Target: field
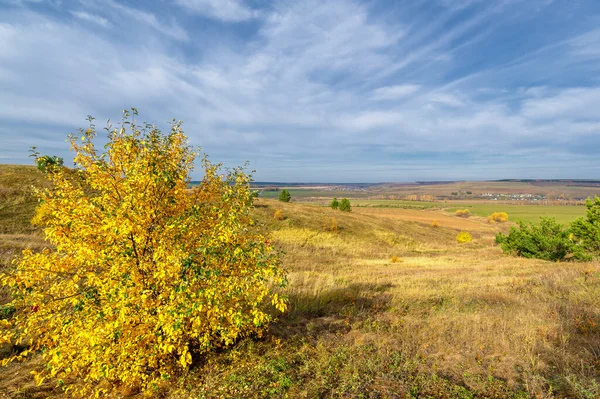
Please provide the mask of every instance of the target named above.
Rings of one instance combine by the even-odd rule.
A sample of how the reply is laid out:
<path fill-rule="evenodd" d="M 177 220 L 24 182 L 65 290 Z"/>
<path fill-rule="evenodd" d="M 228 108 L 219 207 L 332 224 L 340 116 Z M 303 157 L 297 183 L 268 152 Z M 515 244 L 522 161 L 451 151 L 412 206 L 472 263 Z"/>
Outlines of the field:
<path fill-rule="evenodd" d="M 210 354 L 179 381 L 160 392 L 161 397 L 242 398 L 290 397 L 296 398 L 600 398 L 600 262 L 583 263 L 557 263 L 508 257 L 493 243 L 497 231 L 507 231 L 511 223 L 491 225 L 481 218 L 458 219 L 442 209 L 404 209 L 406 202 L 386 203 L 352 201 L 357 206 L 348 214 L 316 204 L 294 202 L 285 203 L 263 198 L 256 201 L 255 216 L 284 252 L 283 264 L 289 271 L 289 310 L 274 323 L 266 336 L 245 338 L 229 349 Z M 39 232 L 26 225 L 34 205 L 25 184 L 14 185 L 15 180 L 41 184 L 33 167 L 13 171 L 10 178 L 1 168 L 0 181 L 5 194 L 0 212 L 1 269 L 7 269 L 10 260 L 24 247 L 43 248 Z M 37 388 L 28 373 L 40 362 L 35 358 L 27 363 L 11 365 L 0 373 L 0 396 L 25 398 L 58 397 L 62 395 L 49 381 Z M 487 205 L 469 204 L 474 214 L 485 216 L 494 211 L 507 211 L 512 219 L 538 217 L 527 207 L 493 209 Z M 574 209 L 583 214 L 584 207 L 538 207 L 543 214 Z M 459 245 L 455 238 L 460 231 L 470 231 L 474 242 Z M 286 219 L 274 220 L 273 213 L 281 208 Z M 576 216 L 565 211 L 561 220 Z M 331 229 L 332 217 L 337 221 L 337 229 Z"/>
<path fill-rule="evenodd" d="M 585 206 L 552 206 L 530 205 L 494 204 L 480 204 L 470 203 L 446 209 L 449 213 L 458 209 L 467 209 L 473 214 L 484 217 L 491 215 L 494 212 L 506 212 L 509 216 L 509 220 L 516 222 L 521 221 L 536 223 L 540 221 L 540 217 L 554 217 L 560 223 L 567 224 L 579 217 L 585 216 Z"/>
<path fill-rule="evenodd" d="M 541 217 L 553 217 L 560 223 L 567 224 L 579 217 L 585 216 L 585 206 L 536 205 L 501 203 L 488 203 L 481 201 L 476 201 L 464 202 L 458 201 L 436 202 L 429 202 L 398 200 L 378 200 L 352 199 L 352 205 L 356 207 L 387 208 L 412 209 L 437 211 L 442 210 L 449 214 L 453 213 L 459 209 L 468 209 L 471 214 L 485 218 L 495 212 L 504 212 L 508 213 L 510 221 L 514 222 L 523 221 L 527 222 L 538 223 Z M 302 198 L 297 200 L 302 202 Z"/>
<path fill-rule="evenodd" d="M 324 198 L 335 198 L 333 197 L 341 198 L 346 197 L 359 198 L 367 195 L 367 192 L 354 191 L 330 190 L 308 189 L 295 189 L 291 188 L 286 190 L 288 190 L 293 198 L 306 201 L 311 199 L 316 200 Z M 270 191 L 266 190 L 261 192 L 260 197 L 266 199 L 277 199 L 281 191 Z"/>

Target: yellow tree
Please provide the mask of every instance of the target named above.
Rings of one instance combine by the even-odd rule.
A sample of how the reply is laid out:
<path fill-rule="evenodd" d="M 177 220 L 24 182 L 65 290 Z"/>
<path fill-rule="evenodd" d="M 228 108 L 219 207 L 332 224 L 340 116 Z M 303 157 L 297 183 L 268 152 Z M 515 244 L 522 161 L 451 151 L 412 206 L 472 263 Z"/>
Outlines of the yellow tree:
<path fill-rule="evenodd" d="M 46 170 L 52 188 L 36 191 L 40 202 L 33 222 L 42 226 L 50 247 L 39 253 L 27 251 L 2 278 L 2 284 L 11 289 L 14 300 L 6 306 L 15 311 L 9 319 L 1 320 L 0 341 L 30 348 L 4 361 L 20 360 L 39 349 L 47 365 L 35 375 L 38 381 L 50 377 L 67 387 L 77 396 L 108 394 L 117 386 L 146 390 L 157 386 L 189 367 L 195 357 L 215 347 L 227 346 L 242 336 L 261 333 L 271 319 L 270 307 L 285 311 L 286 301 L 271 289 L 277 285 L 284 286 L 287 278 L 269 238 L 252 227 L 250 177 L 240 168 L 221 174 L 220 167 L 203 158 L 204 176 L 198 187 L 187 189 L 197 151 L 189 147 L 179 122 L 173 121 L 169 134 L 163 134 L 153 125 L 138 126 L 126 112 L 122 123 L 116 128 L 108 127 L 108 143 L 101 154 L 94 144 L 95 126 L 70 137 L 76 168 L 70 169 L 57 165 Z"/>

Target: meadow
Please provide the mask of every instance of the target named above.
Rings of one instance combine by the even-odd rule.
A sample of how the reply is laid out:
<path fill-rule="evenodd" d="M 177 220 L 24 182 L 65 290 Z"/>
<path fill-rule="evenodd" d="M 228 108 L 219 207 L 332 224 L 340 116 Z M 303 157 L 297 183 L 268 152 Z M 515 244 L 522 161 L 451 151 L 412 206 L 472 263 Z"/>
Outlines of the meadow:
<path fill-rule="evenodd" d="M 541 205 L 497 204 L 491 204 L 483 203 L 479 204 L 473 203 L 467 203 L 444 209 L 448 212 L 452 212 L 458 209 L 468 209 L 472 214 L 483 217 L 488 216 L 494 212 L 502 211 L 508 213 L 510 220 L 515 222 L 522 221 L 526 222 L 537 223 L 541 217 L 554 217 L 559 223 L 567 225 L 577 218 L 585 216 L 586 209 L 585 206 L 559 206 L 553 205 L 547 206 Z"/>
<path fill-rule="evenodd" d="M 264 198 L 257 199 L 253 215 L 283 251 L 282 262 L 289 272 L 290 283 L 283 293 L 289 296 L 289 308 L 263 337 L 247 337 L 228 349 L 208 354 L 177 382 L 161 388 L 155 395 L 168 398 L 269 397 L 314 398 L 593 398 L 600 397 L 600 262 L 557 263 L 506 256 L 494 243 L 495 233 L 508 230 L 511 223 L 489 225 L 483 217 L 458 218 L 443 209 L 404 209 L 401 205 L 381 207 L 379 203 L 365 203 L 345 213 L 317 204 L 278 201 Z M 39 232 L 27 224 L 35 204 L 28 192 L 29 184 L 43 184 L 35 168 L 1 168 L 0 179 L 3 196 L 0 211 L 0 266 L 4 271 L 22 248 L 42 249 L 44 245 Z M 38 356 L 23 364 L 12 364 L 0 372 L 0 396 L 27 398 L 60 397 L 64 396 L 50 381 L 36 387 L 29 373 L 39 362 Z M 528 208 L 522 216 L 503 204 L 500 209 L 471 206 L 473 214 L 485 216 L 493 211 L 506 211 L 513 218 L 534 216 Z M 468 230 L 474 241 L 458 245 L 456 235 Z M 277 209 L 283 211 L 283 221 L 272 218 Z M 538 207 L 546 213 L 556 211 L 548 207 Z M 3 348 L 0 357 L 5 356 L 12 348 Z"/>

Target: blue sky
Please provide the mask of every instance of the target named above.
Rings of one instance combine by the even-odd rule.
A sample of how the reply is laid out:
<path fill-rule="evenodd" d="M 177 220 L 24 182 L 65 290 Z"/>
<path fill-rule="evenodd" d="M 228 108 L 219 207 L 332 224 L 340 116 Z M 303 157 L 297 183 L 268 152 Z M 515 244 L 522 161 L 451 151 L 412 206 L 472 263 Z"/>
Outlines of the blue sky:
<path fill-rule="evenodd" d="M 72 158 L 65 141 L 67 134 L 86 125 L 86 115 L 94 115 L 98 121 L 119 119 L 122 108 L 137 107 L 141 118 L 165 128 L 173 117 L 184 121 L 185 134 L 214 160 L 233 167 L 249 160 L 257 180 L 282 181 L 359 182 L 516 178 L 600 178 L 600 0 L 473 0 L 339 1 L 195 0 L 153 1 L 97 0 L 66 1 L 0 0 L 0 163 L 29 163 L 28 148 L 35 144 L 42 153 Z"/>

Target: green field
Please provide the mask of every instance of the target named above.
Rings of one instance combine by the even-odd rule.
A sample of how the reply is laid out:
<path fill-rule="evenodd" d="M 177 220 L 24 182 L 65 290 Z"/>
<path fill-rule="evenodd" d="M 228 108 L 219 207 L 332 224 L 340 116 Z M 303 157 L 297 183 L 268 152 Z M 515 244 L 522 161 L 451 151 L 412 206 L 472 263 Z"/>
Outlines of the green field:
<path fill-rule="evenodd" d="M 469 209 L 472 214 L 479 216 L 485 217 L 490 215 L 494 212 L 506 212 L 509 216 L 509 220 L 513 222 L 523 221 L 537 223 L 541 217 L 554 217 L 559 223 L 568 224 L 577 218 L 585 215 L 586 206 L 552 206 L 530 205 L 491 204 L 474 204 L 457 204 L 450 208 L 445 208 L 446 211 L 453 212 L 459 209 Z"/>
<path fill-rule="evenodd" d="M 438 209 L 443 208 L 446 204 L 438 202 L 411 201 L 403 200 L 366 200 L 361 199 L 352 201 L 352 206 L 359 207 L 391 208 L 410 209 Z"/>
<path fill-rule="evenodd" d="M 354 200 L 351 205 L 361 207 L 365 206 L 372 207 L 414 209 L 433 209 L 440 208 L 447 212 L 453 213 L 458 209 L 469 209 L 472 214 L 478 216 L 485 217 L 490 215 L 494 212 L 506 212 L 509 216 L 509 220 L 513 222 L 523 221 L 537 223 L 541 217 L 554 217 L 559 223 L 568 224 L 577 218 L 585 215 L 586 206 L 553 206 L 531 205 L 476 203 L 464 203 L 454 202 L 450 203 L 438 202 L 428 202 L 397 200 Z"/>
<path fill-rule="evenodd" d="M 328 197 L 332 198 L 337 197 L 338 199 L 346 197 L 349 198 L 354 198 L 362 196 L 367 196 L 368 192 L 356 191 L 333 190 L 305 189 L 290 189 L 286 189 L 289 191 L 293 200 L 298 199 L 319 198 Z M 265 191 L 260 192 L 259 198 L 273 199 L 278 197 L 281 191 Z"/>

